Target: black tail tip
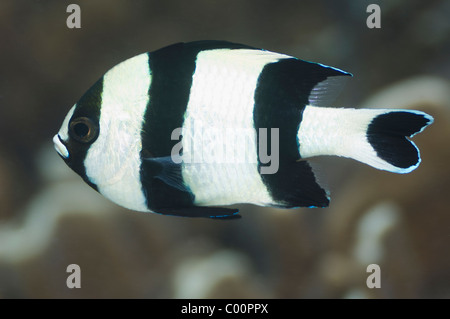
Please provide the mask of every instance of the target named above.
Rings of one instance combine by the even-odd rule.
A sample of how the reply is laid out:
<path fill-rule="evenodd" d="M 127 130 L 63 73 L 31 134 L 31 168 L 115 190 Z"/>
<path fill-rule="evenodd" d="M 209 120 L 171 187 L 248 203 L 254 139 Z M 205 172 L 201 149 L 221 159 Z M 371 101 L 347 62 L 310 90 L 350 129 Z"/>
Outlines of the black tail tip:
<path fill-rule="evenodd" d="M 398 173 L 407 173 L 417 168 L 421 161 L 420 153 L 415 144 L 408 139 L 421 132 L 434 121 L 433 117 L 423 112 L 418 111 L 400 110 L 396 110 L 379 115 L 374 118 L 367 129 L 367 137 L 369 142 L 377 154 L 379 158 L 387 163 L 386 170 Z"/>

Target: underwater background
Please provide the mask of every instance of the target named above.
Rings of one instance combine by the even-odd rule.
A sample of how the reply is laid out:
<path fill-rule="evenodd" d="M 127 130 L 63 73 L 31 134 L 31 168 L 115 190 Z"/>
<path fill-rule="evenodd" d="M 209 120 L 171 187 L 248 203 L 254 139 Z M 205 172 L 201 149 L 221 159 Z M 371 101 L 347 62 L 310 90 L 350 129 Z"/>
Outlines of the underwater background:
<path fill-rule="evenodd" d="M 0 0 L 0 298 L 450 298 L 450 19 L 450 2 L 445 0 L 345 1 L 252 0 L 128 1 L 26 1 Z M 126 58 L 174 43 L 206 39 L 226 40 L 253 46 L 340 68 L 353 74 L 334 105 L 340 107 L 412 108 L 427 112 L 435 118 L 435 123 L 413 139 L 421 150 L 422 164 L 411 174 L 399 175 L 377 170 L 354 161 L 340 158 L 324 158 L 322 171 L 331 191 L 330 208 L 283 210 L 238 204 L 243 219 L 230 221 L 170 217 L 129 211 L 113 204 L 94 191 L 66 166 L 54 150 L 52 141 L 69 109 L 93 83 L 109 69 Z M 81 29 L 68 29 L 66 8 L 72 2 L 81 6 Z M 381 7 L 381 29 L 368 29 L 366 8 L 372 2 Z M 369 264 L 378 264 L 381 270 L 381 288 L 369 289 L 366 284 Z M 81 267 L 81 289 L 69 289 L 66 285 L 70 263 Z"/>

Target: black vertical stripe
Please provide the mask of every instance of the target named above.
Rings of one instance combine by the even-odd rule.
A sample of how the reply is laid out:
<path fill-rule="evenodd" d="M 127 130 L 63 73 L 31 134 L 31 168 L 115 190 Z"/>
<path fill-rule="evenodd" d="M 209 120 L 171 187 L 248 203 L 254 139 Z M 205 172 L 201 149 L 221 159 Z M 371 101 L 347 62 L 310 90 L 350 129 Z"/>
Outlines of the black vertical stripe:
<path fill-rule="evenodd" d="M 268 150 L 271 150 L 270 128 L 279 128 L 279 170 L 274 174 L 262 174 L 262 179 L 274 200 L 282 206 L 289 207 L 308 207 L 313 206 L 322 207 L 327 206 L 329 201 L 324 190 L 318 185 L 310 166 L 306 161 L 298 161 L 300 157 L 297 135 L 302 118 L 302 114 L 308 102 L 308 98 L 314 86 L 331 76 L 342 75 L 343 73 L 335 69 L 313 63 L 291 58 L 268 64 L 264 67 L 259 77 L 255 93 L 254 124 L 257 131 L 257 140 L 260 141 L 259 128 L 268 128 Z M 266 164 L 262 164 L 259 157 L 259 145 L 257 146 L 259 167 Z"/>
<path fill-rule="evenodd" d="M 142 145 L 155 157 L 169 156 L 172 148 L 178 141 L 171 141 L 171 134 L 174 129 L 182 127 L 185 112 L 188 104 L 193 75 L 196 67 L 196 57 L 200 51 L 210 50 L 222 48 L 228 48 L 233 49 L 247 47 L 242 45 L 221 41 L 198 41 L 189 43 L 179 43 L 148 53 L 149 59 L 149 66 L 152 78 L 149 90 L 149 102 L 144 117 L 145 121 L 142 134 Z"/>
<path fill-rule="evenodd" d="M 143 128 L 141 136 L 142 140 L 142 151 L 141 180 L 148 207 L 153 210 L 163 207 L 179 207 L 193 205 L 193 195 L 170 186 L 160 179 L 154 178 L 162 168 L 157 166 L 154 161 L 146 161 L 145 158 L 151 157 L 155 158 L 170 156 L 172 148 L 180 141 L 170 139 L 174 129 L 182 127 L 191 89 L 193 76 L 196 66 L 196 58 L 200 51 L 224 48 L 236 49 L 248 47 L 243 45 L 220 41 L 199 41 L 188 43 L 179 43 L 148 53 L 149 59 L 149 69 L 152 77 L 149 92 L 149 103 L 145 112 Z"/>
<path fill-rule="evenodd" d="M 99 127 L 99 134 L 101 134 L 101 129 L 99 124 L 101 108 L 103 87 L 103 77 L 101 77 L 81 98 L 77 103 L 72 116 L 69 122 L 69 128 L 72 120 L 81 117 L 87 117 L 95 124 Z M 69 167 L 70 167 L 83 178 L 83 180 L 93 188 L 98 191 L 97 185 L 96 185 L 87 177 L 84 163 L 89 147 L 94 141 L 88 144 L 78 142 L 71 138 L 69 140 L 66 144 L 69 152 L 69 159 L 64 159 Z"/>

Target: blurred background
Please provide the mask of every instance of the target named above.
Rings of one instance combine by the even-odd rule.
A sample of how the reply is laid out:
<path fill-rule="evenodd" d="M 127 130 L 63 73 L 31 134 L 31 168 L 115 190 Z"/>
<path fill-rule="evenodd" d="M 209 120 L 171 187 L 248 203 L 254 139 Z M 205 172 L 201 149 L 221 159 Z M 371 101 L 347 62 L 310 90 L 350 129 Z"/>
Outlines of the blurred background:
<path fill-rule="evenodd" d="M 450 53 L 450 2 L 445 0 L 345 1 L 324 0 L 300 1 L 236 0 L 136 1 L 31 1 L 1 0 L 0 5 L 0 298 L 450 298 L 450 218 L 449 209 L 450 183 Z M 52 139 L 69 109 L 94 82 L 115 64 L 129 57 L 174 43 L 204 39 L 216 39 L 242 43 L 337 67 L 354 74 L 334 105 L 341 107 L 417 108 L 434 116 L 436 123 L 414 138 L 422 153 L 422 165 L 407 176 L 383 172 L 346 159 L 328 158 L 323 160 L 323 173 L 331 189 L 332 199 L 330 208 L 285 210 L 239 205 L 243 219 L 226 221 L 180 218 L 133 212 L 114 205 L 95 192 L 64 164 L 52 147 Z M 72 2 L 81 6 L 81 29 L 68 29 L 66 8 Z M 381 7 L 381 30 L 366 27 L 367 7 L 372 2 Z M 78 264 L 81 268 L 81 289 L 67 289 L 68 264 Z M 369 264 L 378 264 L 381 269 L 381 289 L 369 289 L 366 285 Z"/>

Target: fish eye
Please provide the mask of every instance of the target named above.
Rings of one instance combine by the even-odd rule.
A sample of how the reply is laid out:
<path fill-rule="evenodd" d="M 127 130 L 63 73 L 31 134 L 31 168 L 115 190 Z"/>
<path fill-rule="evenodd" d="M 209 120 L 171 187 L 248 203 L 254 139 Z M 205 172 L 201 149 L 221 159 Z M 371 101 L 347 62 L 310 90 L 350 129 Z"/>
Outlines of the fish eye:
<path fill-rule="evenodd" d="M 69 126 L 69 133 L 72 138 L 77 141 L 81 143 L 90 143 L 94 141 L 98 136 L 98 127 L 93 121 L 86 117 L 80 117 L 72 120 Z"/>

